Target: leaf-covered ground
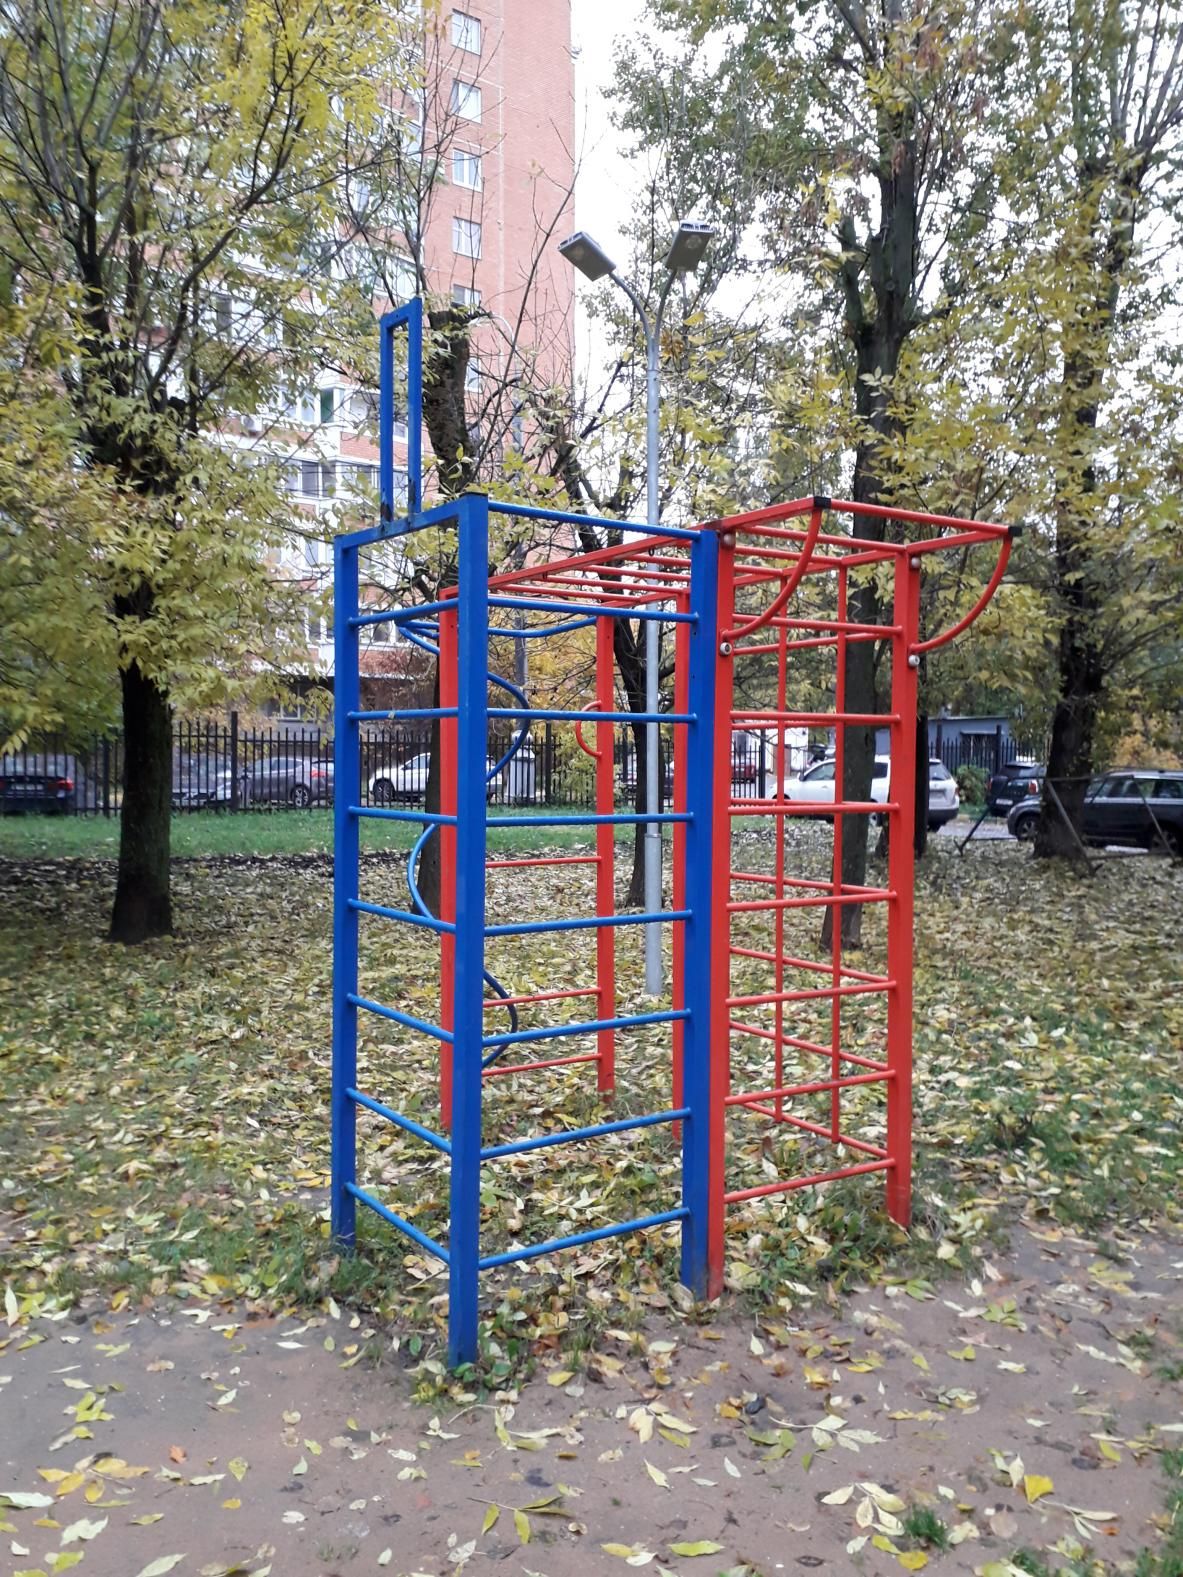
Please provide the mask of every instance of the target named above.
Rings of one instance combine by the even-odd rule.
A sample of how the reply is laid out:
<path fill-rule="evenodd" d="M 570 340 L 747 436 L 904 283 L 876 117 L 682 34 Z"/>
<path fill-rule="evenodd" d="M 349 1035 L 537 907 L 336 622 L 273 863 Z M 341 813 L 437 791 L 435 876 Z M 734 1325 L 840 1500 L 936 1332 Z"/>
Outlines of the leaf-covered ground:
<path fill-rule="evenodd" d="M 18 1334 L 80 1305 L 126 1315 L 174 1304 L 244 1317 L 357 1309 L 360 1335 L 338 1338 L 340 1367 L 362 1364 L 372 1346 L 397 1347 L 421 1398 L 459 1407 L 519 1382 L 525 1363 L 579 1375 L 618 1330 L 651 1344 L 687 1312 L 677 1305 L 674 1234 L 616 1240 L 484 1279 L 483 1370 L 451 1382 L 439 1362 L 445 1309 L 435 1265 L 368 1219 L 356 1260 L 333 1254 L 326 1227 L 330 876 L 328 861 L 314 858 L 179 866 L 179 937 L 132 953 L 101 942 L 112 867 L 103 862 L 12 862 L 1 870 L 0 977 L 4 1101 L 0 1207 L 7 1317 Z M 743 1315 L 774 1336 L 845 1290 L 871 1286 L 920 1306 L 947 1271 L 978 1275 L 1014 1222 L 1038 1234 L 1080 1233 L 1120 1261 L 1132 1242 L 1159 1233 L 1169 1242 L 1180 1211 L 1183 879 L 1167 862 L 1134 857 L 1109 862 L 1095 881 L 1035 866 L 1023 850 L 994 845 L 961 857 L 937 841 L 922 877 L 917 907 L 916 1038 L 917 1211 L 910 1236 L 887 1223 L 875 1177 L 741 1207 L 729 1216 L 727 1321 Z M 677 1196 L 678 1157 L 669 1135 L 652 1130 L 510 1160 L 487 1170 L 483 1247 L 491 1249 L 667 1207 Z M 376 1123 L 363 1123 L 363 1174 L 386 1200 L 431 1232 L 444 1230 L 445 1174 L 417 1143 Z M 489 1084 L 488 1135 L 544 1131 L 596 1118 L 593 1081 L 587 1068 L 537 1075 Z M 378 1096 L 434 1122 L 433 1063 L 393 1024 L 365 1025 L 359 1082 Z M 427 946 L 373 925 L 363 953 L 363 990 L 426 1017 L 434 1015 L 435 966 Z M 499 943 L 492 966 L 516 991 L 588 985 L 591 944 L 534 937 Z M 732 1178 L 739 1184 L 825 1162 L 823 1154 L 739 1114 L 730 1126 Z M 544 874 L 503 873 L 491 879 L 492 917 L 552 916 L 583 905 L 578 866 Z M 668 1104 L 669 1050 L 661 1031 L 621 1036 L 617 1114 Z M 874 1139 L 883 1132 L 880 1095 L 866 1089 L 849 1094 L 847 1130 Z M 366 896 L 402 903 L 401 856 L 367 861 Z M 641 1005 L 639 935 L 621 932 L 620 1001 Z M 848 1045 L 874 1047 L 882 1029 L 866 999 L 853 999 L 845 1025 Z M 766 1081 L 759 1040 L 736 1044 L 736 1081 Z M 825 866 L 824 831 L 805 829 L 794 852 L 800 869 Z M 882 934 L 870 916 L 864 967 L 882 963 Z M 808 958 L 815 920 L 800 919 L 793 949 Z M 805 1039 L 826 1027 L 803 1012 L 794 1025 Z M 548 1577 L 597 1567 L 535 1563 Z M 935 1547 L 896 1541 L 905 1556 Z"/>

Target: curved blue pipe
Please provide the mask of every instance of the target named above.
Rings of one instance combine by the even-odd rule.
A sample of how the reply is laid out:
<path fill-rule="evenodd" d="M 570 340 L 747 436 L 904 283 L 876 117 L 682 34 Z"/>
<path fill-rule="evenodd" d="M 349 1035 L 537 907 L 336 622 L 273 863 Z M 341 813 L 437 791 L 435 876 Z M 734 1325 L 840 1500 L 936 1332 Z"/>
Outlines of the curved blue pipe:
<path fill-rule="evenodd" d="M 432 824 L 427 826 L 416 841 L 408 857 L 407 872 L 407 885 L 415 909 L 426 917 L 437 920 L 423 898 L 417 883 L 418 864 L 425 846 L 437 828 Z M 424 626 L 403 623 L 402 631 L 414 645 L 439 659 L 439 647 L 423 633 Z M 486 782 L 491 781 L 520 748 L 528 732 L 529 722 L 527 718 L 507 753 L 486 775 Z M 504 689 L 528 710 L 528 699 L 518 687 L 490 673 L 486 675 L 490 682 Z M 505 986 L 487 970 L 483 970 L 483 979 L 499 998 L 507 999 L 511 994 Z M 519 1026 L 519 1018 L 515 1005 L 507 1003 L 511 1029 L 515 1034 Z M 428 630 L 438 638 L 438 627 L 427 626 Z M 505 1048 L 500 1048 L 493 1056 L 500 1055 Z M 490 1059 L 486 1059 L 482 1066 L 486 1065 Z"/>

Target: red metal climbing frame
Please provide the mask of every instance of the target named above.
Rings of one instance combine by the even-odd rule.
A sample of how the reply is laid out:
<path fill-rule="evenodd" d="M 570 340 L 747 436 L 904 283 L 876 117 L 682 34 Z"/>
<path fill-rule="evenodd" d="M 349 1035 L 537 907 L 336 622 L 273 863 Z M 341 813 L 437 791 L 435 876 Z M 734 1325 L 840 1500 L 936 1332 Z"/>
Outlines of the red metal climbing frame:
<path fill-rule="evenodd" d="M 909 1221 L 911 1190 L 913 850 L 918 666 L 922 655 L 961 634 L 985 608 L 1005 572 L 1013 535 L 1007 526 L 813 497 L 710 523 L 718 543 L 714 653 L 709 1016 L 710 1141 L 707 1186 L 707 1293 L 722 1290 L 725 1207 L 867 1173 L 885 1174 L 887 1211 L 903 1225 Z M 678 540 L 636 537 L 596 552 L 570 555 L 489 579 L 490 598 L 531 599 L 553 616 L 586 608 L 596 637 L 596 701 L 575 728 L 577 742 L 596 762 L 596 853 L 488 860 L 488 869 L 571 866 L 594 867 L 597 930 L 595 983 L 576 990 L 534 992 L 508 999 L 524 1011 L 560 1009 L 569 998 L 595 999 L 595 1050 L 487 1065 L 485 1079 L 595 1062 L 600 1092 L 614 1091 L 616 1023 L 614 853 L 614 738 L 624 719 L 615 702 L 613 625 L 631 610 L 665 610 L 674 622 L 672 865 L 671 869 L 672 1009 L 686 1007 L 687 825 L 701 787 L 688 782 L 691 647 L 699 611 L 691 607 L 688 548 Z M 921 575 L 928 555 L 992 543 L 999 549 L 993 573 L 976 605 L 940 634 L 921 638 Z M 803 728 L 832 737 L 835 801 L 815 804 L 785 797 L 789 732 Z M 849 729 L 889 729 L 891 768 L 886 802 L 842 798 Z M 443 610 L 439 618 L 444 817 L 456 816 L 457 614 Z M 848 884 L 842 878 L 843 848 L 855 818 L 884 818 L 889 848 L 884 885 Z M 846 709 L 847 661 L 853 647 L 873 642 L 891 691 L 886 712 L 858 713 Z M 772 1126 L 761 1177 L 728 1177 L 729 1121 L 755 1116 Z M 760 799 L 732 781 L 733 736 L 741 732 L 771 741 L 774 761 L 769 792 Z M 790 824 L 822 816 L 834 826 L 823 869 L 801 870 Z M 844 954 L 840 911 L 853 904 L 865 910 L 873 944 L 854 961 Z M 455 827 L 442 827 L 443 922 L 455 923 Z M 455 937 L 441 934 L 441 1026 L 451 1029 Z M 673 1018 L 672 1108 L 683 1107 L 685 1019 Z M 444 1126 L 452 1113 L 452 1047 L 441 1044 L 440 1092 Z M 826 910 L 834 919 L 824 952 L 817 937 Z M 485 1011 L 506 1007 L 506 997 L 488 996 Z M 886 1098 L 875 1107 L 867 1097 L 881 1087 Z M 860 535 L 842 527 L 857 519 Z"/>

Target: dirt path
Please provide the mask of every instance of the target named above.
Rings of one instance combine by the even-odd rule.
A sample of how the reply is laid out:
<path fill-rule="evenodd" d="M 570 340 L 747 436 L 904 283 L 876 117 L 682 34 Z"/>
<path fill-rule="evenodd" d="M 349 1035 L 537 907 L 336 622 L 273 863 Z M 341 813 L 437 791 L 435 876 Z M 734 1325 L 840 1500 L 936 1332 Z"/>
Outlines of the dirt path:
<path fill-rule="evenodd" d="M 1117 1572 L 1161 1537 L 1160 1449 L 1183 1447 L 1179 1333 L 1183 1319 L 1183 1244 L 1154 1239 L 1123 1245 L 1124 1258 L 1098 1257 L 1092 1246 L 1049 1229 L 1042 1237 L 1023 1231 L 977 1284 L 946 1283 L 926 1298 L 871 1289 L 838 1310 L 806 1305 L 788 1326 L 653 1319 L 642 1335 L 609 1339 L 580 1375 L 541 1371 L 515 1401 L 430 1410 L 414 1403 L 402 1358 L 355 1364 L 366 1329 L 346 1310 L 305 1323 L 244 1320 L 208 1307 L 12 1327 L 0 1341 L 0 1491 L 16 1492 L 16 1507 L 0 1498 L 0 1572 L 48 1574 L 81 1563 L 82 1577 L 248 1573 L 293 1577 L 501 1572 L 566 1577 L 641 1569 L 680 1574 L 883 1571 L 1012 1572 L 1008 1557 L 1027 1547 L 1056 1569 L 1076 1544 Z M 927 1506 L 955 1542 L 944 1552 L 901 1531 Z"/>

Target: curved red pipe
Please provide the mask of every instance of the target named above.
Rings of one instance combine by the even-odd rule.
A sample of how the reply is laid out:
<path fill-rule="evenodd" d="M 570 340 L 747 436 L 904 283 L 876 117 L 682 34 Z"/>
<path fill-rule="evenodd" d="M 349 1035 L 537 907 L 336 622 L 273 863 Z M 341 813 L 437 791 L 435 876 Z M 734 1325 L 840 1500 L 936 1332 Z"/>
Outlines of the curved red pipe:
<path fill-rule="evenodd" d="M 1000 582 L 1007 566 L 1013 545 L 1013 537 L 1009 536 L 1003 540 L 998 560 L 991 578 L 980 597 L 971 610 L 961 619 L 944 632 L 927 640 L 913 644 L 909 649 L 911 655 L 918 655 L 948 643 L 972 624 L 990 601 Z"/>
<path fill-rule="evenodd" d="M 809 528 L 803 539 L 797 563 L 792 573 L 776 597 L 765 610 L 751 619 L 724 633 L 722 638 L 726 641 L 734 641 L 760 628 L 777 615 L 786 604 L 806 571 L 821 528 L 823 511 L 816 507 L 811 512 Z"/>

